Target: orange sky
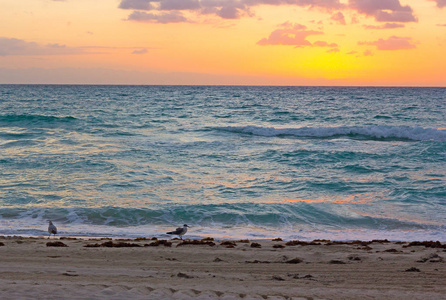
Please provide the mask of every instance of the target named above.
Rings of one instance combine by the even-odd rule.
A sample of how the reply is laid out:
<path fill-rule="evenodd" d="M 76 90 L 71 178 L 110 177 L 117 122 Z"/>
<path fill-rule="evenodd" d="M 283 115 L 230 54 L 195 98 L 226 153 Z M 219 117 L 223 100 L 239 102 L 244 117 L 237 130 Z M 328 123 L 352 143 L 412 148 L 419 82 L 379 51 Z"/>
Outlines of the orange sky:
<path fill-rule="evenodd" d="M 446 86 L 446 0 L 168 0 L 0 0 L 0 83 L 159 84 L 226 84 L 249 85 L 386 85 L 409 86 Z"/>

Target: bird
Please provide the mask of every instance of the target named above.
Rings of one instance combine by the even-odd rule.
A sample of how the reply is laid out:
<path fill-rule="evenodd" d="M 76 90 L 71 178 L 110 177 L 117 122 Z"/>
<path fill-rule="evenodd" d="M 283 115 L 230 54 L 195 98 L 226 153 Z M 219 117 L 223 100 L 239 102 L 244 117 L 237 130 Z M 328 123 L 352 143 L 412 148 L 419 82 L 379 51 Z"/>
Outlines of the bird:
<path fill-rule="evenodd" d="M 57 229 L 55 225 L 53 224 L 51 220 L 47 221 L 49 222 L 48 230 L 49 234 L 48 240 L 50 238 L 51 234 L 54 234 L 54 237 L 57 233 Z"/>
<path fill-rule="evenodd" d="M 178 235 L 182 240 L 182 236 L 186 233 L 188 229 L 186 228 L 191 228 L 186 224 L 184 224 L 183 227 L 177 227 L 175 231 L 167 232 L 167 234 L 169 234 Z"/>

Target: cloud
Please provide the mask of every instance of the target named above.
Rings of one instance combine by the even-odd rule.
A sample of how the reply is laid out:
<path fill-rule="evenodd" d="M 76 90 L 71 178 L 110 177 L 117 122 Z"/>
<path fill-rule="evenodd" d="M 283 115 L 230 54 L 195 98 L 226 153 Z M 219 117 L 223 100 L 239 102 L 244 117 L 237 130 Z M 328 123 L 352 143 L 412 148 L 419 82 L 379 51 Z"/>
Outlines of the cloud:
<path fill-rule="evenodd" d="M 317 41 L 313 43 L 313 46 L 324 47 L 338 47 L 338 44 L 334 43 L 330 43 L 330 44 L 325 41 Z"/>
<path fill-rule="evenodd" d="M 441 8 L 446 7 L 446 0 L 431 0 L 429 1 L 433 1 L 437 3 L 437 7 Z"/>
<path fill-rule="evenodd" d="M 86 53 L 82 48 L 78 48 L 68 47 L 64 45 L 57 44 L 53 44 L 41 45 L 37 43 L 33 42 L 29 42 L 20 39 L 0 37 L 0 56 L 19 55 L 67 55 L 82 54 Z"/>
<path fill-rule="evenodd" d="M 386 23 L 378 26 L 372 25 L 364 25 L 364 28 L 367 29 L 391 29 L 400 28 L 404 28 L 405 26 L 404 24 L 392 23 Z"/>
<path fill-rule="evenodd" d="M 200 2 L 199 0 L 162 0 L 164 1 L 160 1 L 160 5 L 159 9 L 162 10 L 195 10 L 200 8 L 201 7 Z"/>
<path fill-rule="evenodd" d="M 446 27 L 446 24 L 437 24 L 437 26 Z"/>
<path fill-rule="evenodd" d="M 339 1 L 341 0 L 121 0 L 118 8 L 125 9 L 131 9 L 137 11 L 193 11 L 199 14 L 214 14 L 224 19 L 237 19 L 243 16 L 252 16 L 251 8 L 260 5 L 272 5 L 276 6 L 285 5 L 290 5 L 310 8 L 318 8 L 330 11 L 344 8 L 347 6 Z M 135 20 L 133 17 L 128 20 Z"/>
<path fill-rule="evenodd" d="M 417 18 L 413 15 L 413 10 L 410 6 L 406 5 L 406 6 L 401 5 L 399 0 L 349 0 L 349 7 L 356 10 L 360 13 L 364 14 L 368 16 L 374 17 L 376 21 L 381 22 L 418 22 Z"/>
<path fill-rule="evenodd" d="M 192 12 L 198 15 L 205 15 L 212 14 L 224 19 L 238 19 L 244 16 L 254 16 L 252 8 L 263 5 L 276 6 L 293 6 L 302 7 L 310 9 L 319 9 L 331 13 L 331 19 L 341 24 L 346 24 L 344 13 L 340 10 L 353 9 L 359 13 L 372 17 L 379 22 L 397 23 L 412 22 L 418 21 L 412 8 L 408 5 L 402 5 L 399 0 L 120 0 L 119 8 L 124 9 L 134 10 L 129 20 L 146 21 L 150 20 L 161 23 L 171 23 L 164 21 L 159 21 L 163 15 L 163 19 L 168 16 L 167 12 L 173 13 L 177 14 L 176 23 L 181 18 L 178 12 Z M 436 1 L 438 7 L 446 6 L 446 0 L 429 0 Z M 144 15 L 140 13 L 146 11 L 151 11 L 152 14 Z M 132 15 L 139 13 L 138 18 Z M 354 15 L 352 22 L 355 22 L 356 18 Z"/>
<path fill-rule="evenodd" d="M 147 22 L 160 23 L 164 24 L 171 23 L 188 22 L 188 20 L 181 12 L 175 11 L 157 14 L 149 13 L 139 11 L 135 11 L 129 15 L 128 20 L 143 22 Z"/>
<path fill-rule="evenodd" d="M 258 41 L 257 44 L 262 46 L 271 45 L 292 45 L 298 47 L 308 46 L 319 47 L 329 47 L 334 48 L 339 46 L 335 43 L 329 43 L 325 41 L 317 41 L 312 44 L 312 43 L 307 40 L 307 37 L 313 35 L 320 35 L 324 33 L 320 31 L 308 30 L 307 31 L 307 27 L 303 25 L 295 23 L 286 22 L 279 25 L 279 29 L 274 30 L 269 36 L 268 38 L 264 38 Z"/>
<path fill-rule="evenodd" d="M 332 48 L 334 49 L 330 49 L 325 52 L 329 53 L 337 53 L 341 51 L 337 48 Z"/>
<path fill-rule="evenodd" d="M 338 0 L 242 0 L 241 2 L 245 3 L 245 4 L 250 6 L 259 5 L 292 5 L 304 7 L 317 8 L 321 8 L 329 10 L 334 10 L 344 8 L 345 4 L 342 3 Z"/>
<path fill-rule="evenodd" d="M 258 41 L 257 44 L 262 46 L 267 45 L 284 45 L 305 46 L 309 46 L 313 45 L 305 39 L 311 35 L 319 35 L 324 33 L 318 31 L 310 30 L 306 30 L 306 26 L 298 24 L 292 24 L 287 22 L 278 26 L 283 27 L 275 30 L 270 34 L 268 38 L 264 38 Z"/>
<path fill-rule="evenodd" d="M 144 54 L 148 53 L 148 52 L 147 48 L 141 48 L 143 49 L 135 50 L 131 53 L 133 54 Z"/>
<path fill-rule="evenodd" d="M 382 39 L 380 39 L 376 41 L 370 42 L 359 42 L 358 45 L 371 45 L 376 46 L 378 50 L 396 50 L 411 49 L 416 48 L 416 45 L 412 42 L 412 38 L 408 37 L 402 37 L 392 36 L 387 39 L 388 40 Z"/>
<path fill-rule="evenodd" d="M 122 0 L 119 6 L 119 8 L 123 9 L 127 9 L 146 10 L 150 10 L 154 9 L 154 7 L 151 3 L 151 1 L 143 0 Z"/>
<path fill-rule="evenodd" d="M 339 23 L 339 24 L 346 25 L 345 17 L 344 16 L 342 12 L 338 12 L 336 13 L 331 16 L 331 20 L 333 20 Z"/>
<path fill-rule="evenodd" d="M 373 56 L 373 52 L 371 50 L 367 50 L 365 51 L 364 51 L 363 55 L 366 56 Z"/>

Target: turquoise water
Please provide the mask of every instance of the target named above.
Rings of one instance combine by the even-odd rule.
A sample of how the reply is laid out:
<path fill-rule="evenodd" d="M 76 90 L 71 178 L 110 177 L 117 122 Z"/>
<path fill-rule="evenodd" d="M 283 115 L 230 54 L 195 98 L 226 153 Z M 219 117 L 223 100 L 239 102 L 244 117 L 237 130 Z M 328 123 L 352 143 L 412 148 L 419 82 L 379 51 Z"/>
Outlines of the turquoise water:
<path fill-rule="evenodd" d="M 343 239 L 446 240 L 446 88 L 264 87 L 136 86 L 82 86 L 0 85 L 0 234 L 46 235 L 46 220 L 52 219 L 63 236 L 119 236 L 124 237 L 155 236 L 164 237 L 165 232 L 185 223 L 191 226 L 190 237 L 210 236 L 225 238 Z"/>

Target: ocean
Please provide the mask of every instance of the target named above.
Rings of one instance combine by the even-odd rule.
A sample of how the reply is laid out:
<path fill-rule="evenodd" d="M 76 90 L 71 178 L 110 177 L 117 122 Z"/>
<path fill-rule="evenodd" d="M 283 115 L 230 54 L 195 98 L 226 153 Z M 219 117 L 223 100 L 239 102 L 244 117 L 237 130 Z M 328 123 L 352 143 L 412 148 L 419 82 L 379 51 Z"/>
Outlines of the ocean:
<path fill-rule="evenodd" d="M 154 86 L 35 85 L 0 85 L 0 235 L 47 236 L 48 220 L 52 220 L 62 236 L 126 237 L 167 237 L 166 232 L 184 224 L 191 226 L 186 237 L 195 238 L 211 236 L 218 239 L 267 239 L 280 237 L 286 240 L 296 239 L 369 240 L 373 239 L 446 241 L 446 88 L 368 87 Z"/>

